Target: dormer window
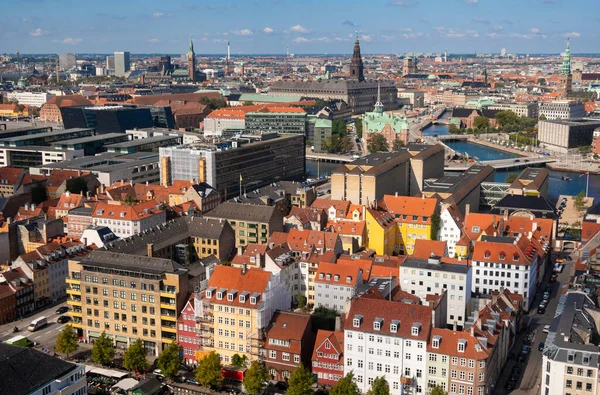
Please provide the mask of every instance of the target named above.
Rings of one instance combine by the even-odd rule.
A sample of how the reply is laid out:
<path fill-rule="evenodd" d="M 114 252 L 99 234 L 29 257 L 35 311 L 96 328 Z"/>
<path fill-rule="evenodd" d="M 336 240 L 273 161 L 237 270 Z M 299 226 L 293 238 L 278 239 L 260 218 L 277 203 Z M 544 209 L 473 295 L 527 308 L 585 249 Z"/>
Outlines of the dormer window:
<path fill-rule="evenodd" d="M 219 291 L 216 295 L 218 300 L 222 300 L 223 298 L 223 292 Z"/>
<path fill-rule="evenodd" d="M 326 277 L 327 280 L 331 280 L 331 274 L 327 274 Z"/>
<path fill-rule="evenodd" d="M 234 301 L 237 294 L 237 290 L 231 290 L 228 294 L 227 296 L 229 301 L 233 302 Z"/>
<path fill-rule="evenodd" d="M 567 356 L 568 363 L 569 362 L 574 362 L 575 357 L 575 353 L 573 352 L 569 352 Z"/>
<path fill-rule="evenodd" d="M 464 353 L 466 348 L 466 342 L 468 342 L 464 339 L 460 339 L 458 343 L 457 350 L 459 352 Z"/>
<path fill-rule="evenodd" d="M 491 254 L 489 250 L 486 250 L 484 253 L 484 257 L 486 258 L 490 258 Z"/>
<path fill-rule="evenodd" d="M 323 279 L 324 278 L 324 274 L 322 273 L 319 274 L 319 279 Z"/>
<path fill-rule="evenodd" d="M 499 260 L 505 260 L 505 258 L 506 256 L 504 252 L 500 252 L 499 256 Z"/>
<path fill-rule="evenodd" d="M 250 303 L 254 305 L 258 302 L 257 301 L 256 297 L 252 296 L 250 298 Z"/>
<path fill-rule="evenodd" d="M 583 364 L 588 365 L 589 365 L 590 361 L 590 355 L 588 354 L 584 354 L 582 360 Z"/>
<path fill-rule="evenodd" d="M 362 315 L 356 315 L 353 319 L 353 327 L 358 328 L 360 327 L 362 320 Z"/>
<path fill-rule="evenodd" d="M 239 302 L 242 303 L 246 303 L 247 298 L 249 293 L 246 291 L 245 291 L 241 293 L 239 297 Z"/>
<path fill-rule="evenodd" d="M 334 277 L 334 281 L 339 281 L 339 277 L 340 279 L 339 275 L 336 274 Z"/>
<path fill-rule="evenodd" d="M 397 320 L 393 320 L 390 325 L 390 332 L 395 333 L 399 332 L 398 331 L 399 323 L 401 323 Z"/>
<path fill-rule="evenodd" d="M 515 253 L 513 256 L 513 261 L 517 262 L 518 260 L 519 262 L 519 255 Z"/>
<path fill-rule="evenodd" d="M 440 344 L 441 340 L 441 336 L 437 335 L 434 335 L 432 339 L 432 347 L 436 349 L 439 349 Z"/>
<path fill-rule="evenodd" d="M 418 336 L 420 331 L 421 325 L 420 323 L 414 323 L 411 328 L 411 334 L 414 336 Z"/>
<path fill-rule="evenodd" d="M 479 233 L 480 231 L 480 227 L 478 226 L 473 226 L 472 228 L 472 232 L 475 233 Z"/>
<path fill-rule="evenodd" d="M 378 331 L 381 330 L 382 325 L 383 323 L 383 319 L 381 318 L 375 318 L 374 322 L 373 323 L 373 329 Z"/>
<path fill-rule="evenodd" d="M 212 290 L 206 290 L 205 294 L 206 298 L 212 298 Z"/>

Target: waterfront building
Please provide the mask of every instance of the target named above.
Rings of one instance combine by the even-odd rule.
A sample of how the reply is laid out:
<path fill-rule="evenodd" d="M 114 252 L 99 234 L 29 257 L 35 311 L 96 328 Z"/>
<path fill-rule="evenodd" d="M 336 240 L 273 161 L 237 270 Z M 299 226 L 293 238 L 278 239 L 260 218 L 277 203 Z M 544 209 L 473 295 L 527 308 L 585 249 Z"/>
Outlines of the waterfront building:
<path fill-rule="evenodd" d="M 103 331 L 112 339 L 115 345 L 127 347 L 137 339 L 141 339 L 149 355 L 158 356 L 176 337 L 177 330 L 176 321 L 189 298 L 188 270 L 171 260 L 166 259 L 124 254 L 114 252 L 95 250 L 80 260 L 68 260 L 69 276 L 66 281 L 68 285 L 67 292 L 69 296 L 67 302 L 70 308 L 69 314 L 73 319 L 73 326 L 86 340 L 91 341 L 98 338 Z"/>
<path fill-rule="evenodd" d="M 549 171 L 544 168 L 525 168 L 510 185 L 507 192 L 512 195 L 542 196 L 548 199 Z"/>
<path fill-rule="evenodd" d="M 558 119 L 542 121 L 538 122 L 538 139 L 541 147 L 550 150 L 566 153 L 570 150 L 575 150 L 582 146 L 592 146 L 594 130 L 600 127 L 600 121 L 592 118 L 582 118 L 574 119 L 570 119 Z"/>
<path fill-rule="evenodd" d="M 265 360 L 264 339 L 271 319 L 277 310 L 288 310 L 291 305 L 291 297 L 278 276 L 266 271 L 255 268 L 240 268 L 217 265 L 212 273 L 206 290 L 195 295 L 195 312 L 200 321 L 202 344 L 203 352 L 216 351 L 223 363 L 227 365 L 232 362 L 231 358 L 236 354 L 246 356 L 250 362 L 260 359 Z"/>
<path fill-rule="evenodd" d="M 319 329 L 317 333 L 314 349 L 312 356 L 312 372 L 317 378 L 317 384 L 332 387 L 344 376 L 344 332 L 340 330 L 330 331 Z"/>
<path fill-rule="evenodd" d="M 114 56 L 113 58 L 114 64 L 114 68 L 113 66 L 115 76 L 122 77 L 126 76 L 127 72 L 129 72 L 131 68 L 130 67 L 130 53 L 125 51 L 126 52 L 114 52 Z M 109 63 L 108 68 L 111 69 L 110 65 Z M 107 58 L 107 63 L 109 61 Z"/>
<path fill-rule="evenodd" d="M 32 395 L 65 394 L 83 395 L 87 393 L 86 366 L 82 364 L 72 363 L 30 347 L 23 347 L 11 345 L 1 342 L 0 347 L 0 368 L 3 378 L 0 382 L 0 393 L 9 394 L 28 394 Z"/>
<path fill-rule="evenodd" d="M 6 92 L 6 100 L 11 101 L 15 100 L 18 101 L 18 104 L 40 108 L 54 95 L 46 92 L 37 92 L 17 91 L 12 92 Z"/>
<path fill-rule="evenodd" d="M 432 325 L 432 307 L 401 303 L 392 301 L 363 298 L 353 299 L 349 309 L 344 315 L 344 375 L 353 372 L 360 391 L 366 393 L 376 377 L 385 377 L 390 386 L 390 394 L 397 395 L 409 393 L 414 394 L 422 393 L 426 390 L 427 360 L 426 349 Z"/>
<path fill-rule="evenodd" d="M 581 102 L 573 100 L 558 100 L 556 101 L 539 103 L 539 116 L 543 116 L 548 120 L 554 120 L 558 119 L 571 120 L 575 118 L 582 118 L 586 116 L 585 105 Z"/>
<path fill-rule="evenodd" d="M 309 141 L 312 145 L 314 152 L 320 153 L 328 151 L 327 147 L 331 140 L 332 132 L 332 121 L 328 119 L 314 118 L 308 121 L 313 124 L 309 124 L 309 128 L 313 127 L 313 133 L 308 136 Z"/>
<path fill-rule="evenodd" d="M 382 134 L 386 139 L 389 151 L 393 150 L 394 144 L 397 140 L 404 145 L 408 144 L 410 128 L 406 117 L 400 115 L 385 113 L 384 111 L 384 107 L 380 100 L 380 89 L 378 86 L 378 92 L 377 101 L 372 112 L 366 112 L 363 118 L 363 130 L 366 136 L 367 140 L 374 134 Z"/>
<path fill-rule="evenodd" d="M 163 147 L 159 149 L 160 155 L 161 183 L 169 183 L 175 180 L 194 180 L 207 183 L 219 191 L 226 200 L 241 194 L 244 189 L 253 190 L 269 184 L 275 181 L 300 179 L 304 174 L 305 161 L 304 136 L 298 135 L 289 135 L 263 134 L 261 135 L 244 135 L 240 138 L 219 143 L 204 142 L 172 147 Z"/>
<path fill-rule="evenodd" d="M 409 177 L 411 154 L 404 149 L 399 151 L 374 153 L 349 163 L 343 164 L 331 173 L 331 199 L 336 200 L 346 200 L 355 204 L 366 205 L 370 206 L 386 194 L 393 194 L 408 195 L 409 191 L 408 181 Z"/>
<path fill-rule="evenodd" d="M 419 108 L 424 107 L 424 92 L 415 89 L 399 88 L 398 91 L 398 97 L 401 101 L 403 99 L 409 102 L 406 104 L 410 104 L 413 108 Z"/>
<path fill-rule="evenodd" d="M 597 313 L 594 302 L 585 294 L 580 292 L 571 292 L 561 295 L 555 316 L 544 344 L 540 394 L 544 395 L 559 394 L 569 394 L 598 393 L 598 347 L 594 339 L 598 337 L 598 329 L 594 318 Z"/>
<path fill-rule="evenodd" d="M 486 106 L 487 109 L 492 110 L 507 111 L 507 110 L 511 111 L 517 115 L 517 116 L 531 118 L 538 118 L 538 112 L 539 106 L 537 102 L 513 102 L 509 103 L 497 103 L 491 104 Z"/>
<path fill-rule="evenodd" d="M 446 325 L 449 329 L 462 330 L 470 310 L 472 268 L 464 264 L 444 263 L 443 258 L 439 256 L 432 256 L 426 259 L 418 259 L 409 257 L 402 262 L 399 272 L 399 277 L 402 290 L 418 296 L 424 302 L 428 295 L 441 295 L 446 294 L 447 312 L 445 319 Z"/>
<path fill-rule="evenodd" d="M 315 335 L 312 329 L 311 315 L 307 314 L 279 311 L 275 312 L 267 330 L 264 348 L 264 358 L 267 370 L 270 376 L 275 380 L 287 380 L 298 365 L 302 365 L 308 368 L 311 366 L 311 358 L 315 341 Z"/>

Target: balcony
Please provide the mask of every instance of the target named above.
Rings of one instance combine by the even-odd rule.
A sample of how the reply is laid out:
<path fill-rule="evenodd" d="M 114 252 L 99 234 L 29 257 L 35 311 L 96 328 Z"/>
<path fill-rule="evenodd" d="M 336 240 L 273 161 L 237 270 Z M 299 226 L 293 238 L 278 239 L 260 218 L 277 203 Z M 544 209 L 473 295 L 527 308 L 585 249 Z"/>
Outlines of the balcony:
<path fill-rule="evenodd" d="M 174 311 L 161 308 L 160 314 L 161 318 L 170 319 L 176 320 L 177 315 Z"/>
<path fill-rule="evenodd" d="M 68 314 L 73 317 L 77 317 L 81 318 L 82 316 L 82 311 L 76 311 L 72 310 L 74 311 L 69 311 Z"/>
<path fill-rule="evenodd" d="M 177 329 L 174 327 L 173 328 L 162 326 L 161 329 L 163 332 L 163 336 L 166 332 L 175 334 L 177 333 Z"/>
<path fill-rule="evenodd" d="M 162 331 L 161 334 L 161 336 L 162 342 L 167 343 L 169 343 L 176 339 L 176 334 Z"/>
<path fill-rule="evenodd" d="M 168 327 L 166 328 L 171 328 L 175 329 L 176 327 L 176 323 L 175 321 L 167 320 L 161 320 L 161 325 L 163 328 Z"/>
<path fill-rule="evenodd" d="M 160 293 L 161 301 L 164 299 L 170 300 L 171 299 L 175 299 L 176 297 L 176 291 L 170 292 L 166 290 L 161 290 Z"/>
<path fill-rule="evenodd" d="M 413 381 L 412 377 L 402 376 L 401 379 L 401 383 L 405 385 L 412 385 Z"/>
<path fill-rule="evenodd" d="M 81 299 L 68 299 L 67 302 L 67 304 L 73 306 L 77 306 L 81 307 L 82 306 L 82 302 Z"/>
<path fill-rule="evenodd" d="M 172 311 L 177 311 L 177 307 L 175 303 L 169 304 L 171 303 L 162 303 L 162 300 L 160 304 L 161 310 L 161 314 L 162 314 L 163 309 L 174 310 Z"/>
<path fill-rule="evenodd" d="M 80 279 L 76 279 L 68 278 L 65 280 L 67 284 L 74 284 L 79 285 L 81 284 L 81 280 Z"/>

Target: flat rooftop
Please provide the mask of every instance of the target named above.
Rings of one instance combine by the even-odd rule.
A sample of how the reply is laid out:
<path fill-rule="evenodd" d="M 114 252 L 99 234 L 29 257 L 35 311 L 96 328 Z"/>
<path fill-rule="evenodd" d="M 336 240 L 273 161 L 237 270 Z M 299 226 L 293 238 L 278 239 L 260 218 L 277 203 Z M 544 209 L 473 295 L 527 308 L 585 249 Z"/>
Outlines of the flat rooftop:
<path fill-rule="evenodd" d="M 104 153 L 94 156 L 88 156 L 55 163 L 39 166 L 37 168 L 50 169 L 85 170 L 97 172 L 102 172 L 109 173 L 116 170 L 150 164 L 159 162 L 159 154 L 155 153 L 140 152 L 131 154 L 109 153 Z"/>
<path fill-rule="evenodd" d="M 8 141 L 6 142 L 15 141 L 21 141 L 30 139 L 35 138 L 42 138 L 54 136 L 59 135 L 66 135 L 72 133 L 88 131 L 93 133 L 95 129 L 89 128 L 72 128 L 70 129 L 58 130 L 54 130 L 50 132 L 41 133 L 30 135 L 19 136 L 7 138 L 2 139 L 2 141 Z"/>
<path fill-rule="evenodd" d="M 599 125 L 600 127 L 600 119 L 586 118 L 574 118 L 570 119 L 557 119 L 542 121 L 540 122 L 547 122 L 556 124 L 572 126 L 586 125 Z"/>
<path fill-rule="evenodd" d="M 451 264 L 441 262 L 439 263 L 433 262 L 439 259 L 439 257 L 436 257 L 430 261 L 431 260 L 426 260 L 409 258 L 405 259 L 401 266 L 402 267 L 419 268 L 417 269 L 444 271 L 463 274 L 467 273 L 471 269 L 467 265 Z"/>
<path fill-rule="evenodd" d="M 105 140 L 108 139 L 115 138 L 119 137 L 128 138 L 128 135 L 121 133 L 109 133 L 73 139 L 64 140 L 55 142 L 51 144 L 52 146 L 59 145 L 69 145 L 84 144 L 92 142 Z"/>
<path fill-rule="evenodd" d="M 483 176 L 488 177 L 489 166 L 485 166 L 473 165 L 467 170 L 461 173 L 448 173 L 436 180 L 425 180 L 423 191 L 426 192 L 449 193 L 453 193 L 457 191 L 469 182 L 477 177 Z M 485 170 L 486 174 L 481 173 Z"/>
<path fill-rule="evenodd" d="M 178 141 L 180 136 L 154 136 L 147 138 L 141 139 L 137 139 L 106 145 L 107 148 L 124 148 L 135 147 L 144 145 L 156 142 L 170 141 L 174 140 Z M 107 135 L 102 135 L 105 136 Z"/>

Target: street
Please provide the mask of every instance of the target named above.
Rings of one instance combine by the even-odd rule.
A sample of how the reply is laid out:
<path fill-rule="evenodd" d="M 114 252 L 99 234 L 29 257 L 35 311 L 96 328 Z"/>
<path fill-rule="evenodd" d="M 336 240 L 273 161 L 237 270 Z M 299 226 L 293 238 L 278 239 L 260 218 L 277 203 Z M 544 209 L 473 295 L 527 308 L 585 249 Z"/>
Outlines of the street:
<path fill-rule="evenodd" d="M 533 329 L 534 333 L 530 346 L 531 350 L 527 358 L 521 363 L 517 362 L 516 358 L 509 358 L 502 372 L 497 381 L 493 394 L 498 395 L 510 394 L 517 395 L 527 395 L 539 394 L 540 390 L 538 386 L 540 383 L 543 358 L 542 352 L 538 350 L 539 342 L 546 342 L 546 335 L 543 331 L 544 326 L 552 323 L 557 306 L 562 292 L 561 288 L 568 280 L 574 270 L 574 260 L 570 262 L 565 260 L 563 264 L 565 269 L 558 276 L 556 283 L 549 283 L 549 279 L 552 273 L 552 268 L 547 270 L 551 273 L 546 272 L 546 277 L 539 287 L 535 302 L 529 314 L 523 317 L 526 329 L 528 324 Z M 516 389 L 510 391 L 505 389 L 505 385 L 509 382 L 513 367 L 518 364 L 521 365 L 522 371 L 517 381 Z M 549 284 L 551 291 L 548 305 L 544 314 L 537 314 L 537 308 L 542 298 L 542 295 L 547 284 Z M 523 345 L 523 341 L 528 330 L 524 329 L 517 336 L 514 346 L 509 354 L 518 355 Z M 563 257 L 569 254 L 562 254 Z"/>
<path fill-rule="evenodd" d="M 34 348 L 41 349 L 45 348 L 53 352 L 59 332 L 66 324 L 58 324 L 56 321 L 60 315 L 55 314 L 55 311 L 62 306 L 66 306 L 66 302 L 60 303 L 62 304 L 53 305 L 42 311 L 38 312 L 31 316 L 26 317 L 8 324 L 0 325 L 0 341 L 3 342 L 15 336 L 20 335 L 27 337 L 30 341 L 38 343 Z M 45 327 L 35 332 L 29 332 L 26 327 L 35 319 L 44 316 L 48 318 L 48 325 Z M 19 333 L 13 333 L 14 328 L 15 326 L 19 328 Z"/>

